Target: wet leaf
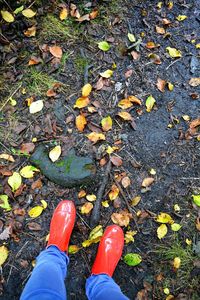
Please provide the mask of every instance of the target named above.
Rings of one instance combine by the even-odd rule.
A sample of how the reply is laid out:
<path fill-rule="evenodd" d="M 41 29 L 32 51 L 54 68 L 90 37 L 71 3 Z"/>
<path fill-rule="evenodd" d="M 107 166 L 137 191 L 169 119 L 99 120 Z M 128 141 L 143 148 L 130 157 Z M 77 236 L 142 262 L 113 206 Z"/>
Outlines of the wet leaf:
<path fill-rule="evenodd" d="M 36 231 L 40 231 L 42 229 L 40 224 L 39 224 L 35 222 L 29 222 L 27 225 L 29 229 L 29 230 Z"/>
<path fill-rule="evenodd" d="M 176 18 L 179 22 L 184 20 L 188 18 L 186 15 L 178 15 Z"/>
<path fill-rule="evenodd" d="M 92 240 L 97 239 L 99 237 L 103 236 L 103 229 L 102 225 L 98 225 L 90 232 L 89 237 L 89 239 Z"/>
<path fill-rule="evenodd" d="M 125 263 L 130 266 L 135 266 L 139 265 L 142 261 L 142 257 L 138 254 L 134 253 L 129 253 L 125 255 L 123 260 L 124 260 Z"/>
<path fill-rule="evenodd" d="M 181 259 L 179 257 L 175 257 L 173 261 L 173 266 L 175 269 L 179 269 L 181 264 Z"/>
<path fill-rule="evenodd" d="M 6 260 L 8 256 L 9 252 L 6 246 L 1 246 L 0 249 L 0 266 L 4 265 L 3 264 Z"/>
<path fill-rule="evenodd" d="M 110 161 L 111 159 L 112 164 L 118 167 L 122 165 L 123 163 L 122 159 L 120 157 L 116 156 L 112 155 L 114 156 L 110 156 Z"/>
<path fill-rule="evenodd" d="M 101 73 L 100 74 L 101 77 L 109 79 L 107 78 L 109 78 L 113 75 L 113 71 L 109 69 Z"/>
<path fill-rule="evenodd" d="M 0 154 L 0 159 L 4 159 L 10 161 L 10 162 L 14 162 L 15 161 L 12 155 L 4 153 Z"/>
<path fill-rule="evenodd" d="M 44 200 L 39 201 L 43 204 L 42 205 L 43 209 L 46 209 L 48 205 L 46 201 Z"/>
<path fill-rule="evenodd" d="M 84 190 L 80 190 L 78 194 L 78 197 L 79 199 L 85 197 L 86 195 L 86 191 Z"/>
<path fill-rule="evenodd" d="M 156 26 L 156 32 L 160 34 L 165 34 L 165 29 L 162 27 Z"/>
<path fill-rule="evenodd" d="M 159 239 L 161 239 L 167 234 L 168 230 L 166 224 L 161 224 L 157 229 L 157 235 Z"/>
<path fill-rule="evenodd" d="M 135 34 L 129 33 L 128 34 L 128 38 L 130 42 L 134 43 L 136 40 L 136 39 L 134 35 Z"/>
<path fill-rule="evenodd" d="M 134 237 L 137 233 L 137 231 L 127 231 L 125 234 L 124 240 L 125 238 L 125 243 L 127 244 L 131 242 L 134 242 Z"/>
<path fill-rule="evenodd" d="M 8 183 L 12 189 L 13 193 L 14 192 L 19 188 L 22 183 L 22 179 L 20 174 L 16 172 L 14 172 L 8 179 Z"/>
<path fill-rule="evenodd" d="M 169 54 L 172 58 L 177 58 L 182 57 L 182 55 L 181 51 L 175 48 L 170 47 L 166 47 L 166 49 Z"/>
<path fill-rule="evenodd" d="M 23 167 L 20 171 L 20 175 L 25 178 L 33 178 L 33 177 L 35 173 L 35 172 L 39 172 L 39 168 L 38 170 L 36 167 L 30 165 Z"/>
<path fill-rule="evenodd" d="M 93 204 L 89 202 L 86 202 L 81 208 L 81 213 L 84 214 L 89 214 L 90 212 L 93 208 Z"/>
<path fill-rule="evenodd" d="M 92 202 L 96 200 L 96 195 L 92 194 L 88 195 L 87 194 L 86 199 L 91 202 Z"/>
<path fill-rule="evenodd" d="M 108 196 L 110 200 L 114 200 L 118 197 L 119 193 L 119 189 L 118 188 L 114 183 L 111 188 L 111 190 L 108 195 Z"/>
<path fill-rule="evenodd" d="M 190 85 L 194 87 L 196 87 L 200 85 L 200 77 L 198 78 L 191 78 L 189 82 Z"/>
<path fill-rule="evenodd" d="M 147 112 L 151 112 L 152 108 L 153 110 L 154 105 L 156 102 L 156 101 L 152 95 L 150 95 L 146 100 L 146 110 Z"/>
<path fill-rule="evenodd" d="M 29 107 L 29 112 L 32 114 L 34 114 L 42 110 L 44 106 L 43 100 L 38 100 L 33 102 L 32 102 Z"/>
<path fill-rule="evenodd" d="M 84 115 L 78 115 L 76 118 L 76 125 L 77 129 L 81 132 L 83 132 L 85 127 L 87 123 L 87 121 Z"/>
<path fill-rule="evenodd" d="M 175 204 L 174 207 L 174 211 L 176 212 L 180 212 L 180 206 L 177 204 Z"/>
<path fill-rule="evenodd" d="M 174 87 L 174 86 L 171 82 L 167 82 L 167 84 L 169 91 L 173 91 Z"/>
<path fill-rule="evenodd" d="M 123 99 L 119 101 L 118 106 L 119 107 L 123 109 L 125 109 L 129 108 L 133 106 L 132 102 L 127 98 L 125 99 Z"/>
<path fill-rule="evenodd" d="M 0 235 L 0 240 L 5 240 L 9 239 L 12 231 L 11 226 L 7 226 L 9 227 L 6 227 Z"/>
<path fill-rule="evenodd" d="M 130 186 L 131 182 L 129 177 L 127 176 L 126 176 L 122 179 L 122 183 L 121 181 L 123 187 L 126 188 L 129 186 Z"/>
<path fill-rule="evenodd" d="M 123 119 L 123 120 L 128 121 L 132 121 L 133 118 L 132 118 L 131 114 L 125 111 L 122 111 L 117 114 L 117 115 Z"/>
<path fill-rule="evenodd" d="M 111 218 L 112 222 L 120 226 L 124 226 L 126 227 L 128 226 L 130 222 L 130 218 L 132 218 L 132 215 L 126 210 L 122 210 L 118 213 L 113 213 L 111 216 Z"/>
<path fill-rule="evenodd" d="M 44 209 L 43 207 L 38 205 L 39 206 L 36 206 L 29 210 L 28 214 L 31 218 L 35 218 L 39 216 L 40 216 Z"/>
<path fill-rule="evenodd" d="M 107 200 L 105 201 L 103 201 L 101 202 L 102 206 L 106 208 L 109 207 L 109 204 Z"/>
<path fill-rule="evenodd" d="M 10 23 L 14 22 L 14 17 L 13 16 L 10 12 L 1 10 L 1 14 L 3 19 L 7 22 Z"/>
<path fill-rule="evenodd" d="M 28 63 L 29 66 L 36 65 L 42 62 L 41 58 L 39 57 L 32 56 Z"/>
<path fill-rule="evenodd" d="M 182 226 L 181 225 L 177 223 L 173 223 L 172 225 L 171 223 L 171 227 L 172 231 L 176 231 L 175 232 L 180 230 Z"/>
<path fill-rule="evenodd" d="M 52 55 L 57 58 L 61 58 L 62 56 L 62 52 L 63 54 L 62 50 L 63 49 L 59 46 L 54 45 L 54 46 L 49 47 L 49 50 Z"/>
<path fill-rule="evenodd" d="M 81 97 L 77 99 L 75 104 L 74 107 L 75 108 L 79 108 L 80 109 L 86 107 L 89 103 L 90 101 L 88 97 Z"/>
<path fill-rule="evenodd" d="M 11 207 L 8 201 L 8 196 L 6 195 L 0 195 L 0 207 L 6 210 L 6 211 L 10 211 L 11 209 Z"/>
<path fill-rule="evenodd" d="M 61 154 L 61 146 L 59 145 L 55 146 L 49 153 L 49 158 L 50 158 L 52 162 L 54 162 L 58 160 Z"/>
<path fill-rule="evenodd" d="M 106 139 L 104 134 L 103 133 L 91 132 L 90 134 L 86 135 L 88 139 L 94 143 L 96 143 L 101 140 L 105 140 Z"/>
<path fill-rule="evenodd" d="M 88 97 L 90 94 L 92 90 L 92 88 L 91 84 L 88 83 L 84 85 L 82 89 L 82 96 L 84 97 Z"/>
<path fill-rule="evenodd" d="M 174 222 L 172 218 L 169 214 L 165 213 L 162 213 L 162 212 L 157 216 L 156 221 L 156 222 L 163 223 L 173 224 Z"/>
<path fill-rule="evenodd" d="M 160 78 L 158 78 L 157 81 L 156 85 L 159 91 L 160 90 L 162 92 L 164 92 L 166 84 L 166 80 L 164 80 Z"/>
<path fill-rule="evenodd" d="M 74 254 L 78 252 L 81 248 L 76 245 L 69 245 L 68 250 L 68 254 Z"/>
<path fill-rule="evenodd" d="M 196 205 L 200 207 L 200 195 L 192 195 L 193 201 Z"/>
<path fill-rule="evenodd" d="M 160 45 L 158 45 L 151 41 L 150 41 L 146 43 L 146 48 L 149 49 L 153 49 L 158 47 Z"/>
<path fill-rule="evenodd" d="M 151 177 L 149 177 L 145 178 L 142 182 L 142 187 L 148 187 L 153 183 L 155 179 Z"/>
<path fill-rule="evenodd" d="M 138 196 L 134 197 L 131 201 L 131 206 L 137 206 L 137 205 L 141 200 L 141 196 Z"/>
<path fill-rule="evenodd" d="M 36 26 L 32 26 L 30 27 L 26 30 L 24 31 L 24 35 L 28 37 L 34 37 L 36 34 Z"/>
<path fill-rule="evenodd" d="M 68 16 L 68 11 L 66 7 L 63 7 L 61 11 L 60 12 L 59 17 L 61 21 L 66 20 Z"/>
<path fill-rule="evenodd" d="M 31 18 L 35 16 L 36 15 L 36 11 L 35 13 L 32 9 L 28 8 L 24 10 L 23 9 L 22 14 L 27 18 Z"/>
<path fill-rule="evenodd" d="M 101 123 L 103 131 L 110 131 L 108 130 L 112 129 L 112 118 L 109 116 L 106 117 L 101 120 Z"/>
<path fill-rule="evenodd" d="M 98 48 L 103 51 L 105 52 L 109 50 L 110 48 L 110 47 L 109 43 L 105 41 L 102 41 L 98 43 Z"/>

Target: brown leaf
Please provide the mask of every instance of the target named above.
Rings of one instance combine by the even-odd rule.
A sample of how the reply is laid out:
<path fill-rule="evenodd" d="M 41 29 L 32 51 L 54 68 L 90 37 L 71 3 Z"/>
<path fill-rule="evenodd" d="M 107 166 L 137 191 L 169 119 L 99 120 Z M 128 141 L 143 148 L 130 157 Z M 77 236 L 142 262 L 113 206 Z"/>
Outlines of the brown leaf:
<path fill-rule="evenodd" d="M 49 50 L 52 55 L 57 58 L 61 58 L 62 56 L 62 48 L 59 46 L 54 45 L 54 46 L 49 47 Z"/>
<path fill-rule="evenodd" d="M 200 85 L 200 77 L 198 78 L 191 78 L 189 82 L 190 85 L 194 87 L 196 87 Z"/>
<path fill-rule="evenodd" d="M 153 183 L 155 179 L 151 177 L 148 177 L 144 179 L 142 183 L 142 187 L 148 187 Z"/>
<path fill-rule="evenodd" d="M 28 37 L 34 37 L 36 34 L 36 26 L 31 26 L 33 27 L 29 27 L 28 29 L 24 31 L 24 35 Z"/>
<path fill-rule="evenodd" d="M 163 25 L 170 25 L 172 22 L 166 18 L 163 18 L 162 21 Z"/>
<path fill-rule="evenodd" d="M 123 187 L 126 188 L 129 186 L 130 186 L 131 182 L 129 177 L 127 176 L 123 178 L 121 184 L 122 182 Z"/>
<path fill-rule="evenodd" d="M 13 212 L 14 214 L 15 215 L 20 216 L 24 216 L 26 213 L 25 209 L 21 208 L 16 208 L 16 210 L 15 208 Z"/>
<path fill-rule="evenodd" d="M 160 78 L 158 78 L 157 81 L 156 85 L 159 91 L 160 90 L 162 92 L 164 92 L 166 84 L 166 80 L 164 80 Z"/>
<path fill-rule="evenodd" d="M 128 99 L 129 101 L 135 104 L 141 105 L 142 104 L 140 99 L 139 99 L 135 96 L 129 96 Z"/>
<path fill-rule="evenodd" d="M 149 57 L 151 61 L 153 61 L 154 64 L 161 64 L 161 62 L 160 58 L 157 54 L 153 53 L 151 53 L 147 56 Z"/>
<path fill-rule="evenodd" d="M 192 129 L 198 127 L 200 124 L 200 118 L 196 118 L 198 119 L 193 119 L 195 120 L 191 121 L 189 127 Z"/>
<path fill-rule="evenodd" d="M 42 59 L 39 57 L 31 56 L 31 58 L 28 63 L 29 66 L 34 65 L 36 65 L 42 62 Z"/>
<path fill-rule="evenodd" d="M 93 20 L 94 19 L 98 16 L 99 12 L 97 8 L 92 9 L 94 10 L 89 14 L 90 19 Z"/>
<path fill-rule="evenodd" d="M 104 166 L 107 162 L 106 158 L 104 156 L 100 161 L 100 163 L 99 161 L 100 166 Z"/>
<path fill-rule="evenodd" d="M 24 153 L 25 153 L 29 154 L 33 152 L 35 148 L 35 144 L 33 143 L 24 143 L 26 144 L 22 144 L 21 147 L 20 151 Z"/>
<path fill-rule="evenodd" d="M 110 156 L 110 161 L 111 159 L 112 164 L 118 167 L 122 165 L 123 163 L 122 159 L 120 157 L 116 156 Z"/>
<path fill-rule="evenodd" d="M 165 29 L 162 27 L 156 26 L 156 32 L 160 34 L 165 34 Z"/>
<path fill-rule="evenodd" d="M 73 17 L 80 18 L 80 14 L 75 4 L 71 3 L 70 8 L 70 15 Z"/>
<path fill-rule="evenodd" d="M 40 189 L 42 186 L 43 185 L 41 179 L 38 179 L 32 183 L 31 188 L 31 189 L 35 190 L 33 189 Z"/>
<path fill-rule="evenodd" d="M 87 15 L 84 15 L 78 18 L 76 21 L 81 22 L 86 21 L 90 21 L 90 14 L 85 14 Z"/>
<path fill-rule="evenodd" d="M 123 119 L 123 120 L 128 121 L 132 121 L 133 118 L 132 118 L 131 114 L 125 111 L 122 111 L 117 114 L 117 115 Z"/>
<path fill-rule="evenodd" d="M 134 60 L 139 60 L 140 58 L 140 53 L 136 52 L 137 51 L 132 51 L 131 54 Z"/>
<path fill-rule="evenodd" d="M 35 222 L 31 222 L 27 224 L 28 228 L 33 231 L 40 231 L 42 229 L 40 224 L 39 224 Z"/>
<path fill-rule="evenodd" d="M 152 49 L 156 48 L 160 46 L 159 44 L 155 44 L 154 42 L 150 41 L 146 43 L 146 48 L 151 49 Z"/>
<path fill-rule="evenodd" d="M 113 222 L 114 223 L 120 226 L 128 226 L 130 222 L 130 220 L 132 217 L 132 215 L 126 210 L 122 210 L 118 213 L 114 213 L 111 215 L 111 219 Z"/>
<path fill-rule="evenodd" d="M 56 91 L 55 93 L 54 89 L 50 89 L 46 92 L 46 96 L 49 97 L 55 97 L 56 95 Z"/>
<path fill-rule="evenodd" d="M 125 78 L 127 78 L 131 77 L 132 73 L 133 75 L 133 70 L 131 68 L 129 71 L 128 69 L 125 73 Z"/>
<path fill-rule="evenodd" d="M 23 190 L 26 188 L 26 184 L 21 184 L 19 188 L 15 191 L 14 196 L 15 197 L 17 197 L 22 194 Z"/>

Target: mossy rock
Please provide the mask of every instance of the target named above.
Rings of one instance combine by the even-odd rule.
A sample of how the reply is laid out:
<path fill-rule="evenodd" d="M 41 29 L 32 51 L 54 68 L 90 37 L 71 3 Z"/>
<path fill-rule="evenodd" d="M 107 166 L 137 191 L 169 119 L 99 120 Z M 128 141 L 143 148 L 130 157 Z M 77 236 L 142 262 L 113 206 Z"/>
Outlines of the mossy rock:
<path fill-rule="evenodd" d="M 69 188 L 89 183 L 94 180 L 96 172 L 96 168 L 91 158 L 89 157 L 84 157 L 76 156 L 74 149 L 70 151 L 67 156 L 53 163 L 49 158 L 48 151 L 44 145 L 39 145 L 36 149 L 30 158 L 31 163 L 40 169 L 41 173 L 45 175 L 49 180 L 64 187 L 69 187 Z"/>

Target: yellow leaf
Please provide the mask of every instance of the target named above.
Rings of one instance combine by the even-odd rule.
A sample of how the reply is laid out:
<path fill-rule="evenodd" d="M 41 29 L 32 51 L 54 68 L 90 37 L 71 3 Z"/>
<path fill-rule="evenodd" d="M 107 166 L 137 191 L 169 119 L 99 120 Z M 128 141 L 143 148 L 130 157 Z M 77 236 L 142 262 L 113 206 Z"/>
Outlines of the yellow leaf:
<path fill-rule="evenodd" d="M 131 201 L 131 206 L 136 206 L 141 200 L 141 196 L 138 196 L 134 197 Z"/>
<path fill-rule="evenodd" d="M 163 290 L 166 295 L 169 295 L 170 291 L 169 288 L 164 288 L 164 290 Z"/>
<path fill-rule="evenodd" d="M 101 202 L 102 206 L 106 208 L 109 207 L 109 204 L 107 200 Z"/>
<path fill-rule="evenodd" d="M 192 240 L 191 240 L 187 238 L 186 239 L 185 241 L 187 245 L 191 245 L 192 244 Z"/>
<path fill-rule="evenodd" d="M 183 120 L 186 121 L 190 121 L 190 116 L 186 115 L 182 115 Z"/>
<path fill-rule="evenodd" d="M 133 105 L 133 103 L 127 98 L 120 100 L 118 104 L 118 108 L 119 107 L 123 109 L 126 109 L 132 107 Z"/>
<path fill-rule="evenodd" d="M 160 9 L 162 8 L 163 2 L 161 2 L 161 1 L 157 3 L 157 8 Z"/>
<path fill-rule="evenodd" d="M 174 85 L 172 83 L 168 82 L 167 83 L 167 84 L 169 91 L 173 91 L 174 87 Z"/>
<path fill-rule="evenodd" d="M 175 297 L 173 295 L 169 294 L 166 298 L 165 300 L 175 300 Z"/>
<path fill-rule="evenodd" d="M 6 260 L 8 256 L 9 251 L 8 250 L 6 246 L 1 246 L 0 249 L 0 265 L 1 267 Z"/>
<path fill-rule="evenodd" d="M 90 94 L 92 90 L 92 88 L 91 84 L 88 83 L 84 85 L 82 89 L 82 96 L 84 97 L 88 97 Z"/>
<path fill-rule="evenodd" d="M 131 243 L 129 242 L 134 242 L 134 237 L 137 233 L 137 231 L 128 231 L 125 233 L 125 237 L 124 237 L 126 244 Z"/>
<path fill-rule="evenodd" d="M 130 186 L 131 182 L 129 177 L 127 176 L 123 177 L 123 178 L 121 182 L 123 187 L 126 188 L 129 186 Z"/>
<path fill-rule="evenodd" d="M 131 121 L 133 119 L 130 113 L 129 113 L 125 111 L 122 111 L 117 114 L 117 115 L 121 117 L 123 120 L 127 121 Z"/>
<path fill-rule="evenodd" d="M 88 195 L 87 194 L 86 199 L 91 202 L 92 202 L 96 200 L 96 195 L 92 194 Z"/>
<path fill-rule="evenodd" d="M 0 159 L 4 159 L 10 161 L 10 162 L 14 162 L 15 161 L 12 155 L 3 153 L 1 154 L 0 155 Z"/>
<path fill-rule="evenodd" d="M 179 269 L 181 264 L 181 259 L 179 257 L 175 257 L 173 261 L 173 266 L 175 269 Z"/>
<path fill-rule="evenodd" d="M 81 132 L 83 132 L 84 129 L 87 123 L 87 121 L 84 115 L 78 115 L 76 118 L 76 125 L 77 129 Z"/>
<path fill-rule="evenodd" d="M 6 195 L 0 195 L 0 207 L 6 210 L 6 211 L 10 211 L 11 209 L 11 207 L 8 201 L 8 196 Z"/>
<path fill-rule="evenodd" d="M 61 154 L 61 146 L 59 145 L 57 146 L 55 146 L 49 153 L 49 157 L 53 163 L 54 162 L 57 161 Z"/>
<path fill-rule="evenodd" d="M 33 177 L 35 173 L 35 172 L 39 172 L 39 168 L 38 170 L 36 167 L 30 165 L 23 167 L 20 171 L 20 175 L 23 177 L 28 179 L 29 178 L 33 178 Z"/>
<path fill-rule="evenodd" d="M 28 9 L 23 10 L 22 13 L 26 18 L 31 18 L 35 16 L 36 15 L 36 11 L 35 13 L 32 9 L 26 8 Z"/>
<path fill-rule="evenodd" d="M 162 213 L 162 211 L 158 216 L 157 215 L 156 222 L 160 223 L 173 224 L 174 222 L 172 218 L 169 214 L 165 213 Z"/>
<path fill-rule="evenodd" d="M 168 230 L 166 224 L 161 224 L 157 229 L 157 235 L 159 239 L 161 239 L 166 235 Z"/>
<path fill-rule="evenodd" d="M 10 12 L 1 10 L 1 13 L 2 17 L 6 22 L 11 23 L 14 21 L 14 17 L 13 16 Z"/>
<path fill-rule="evenodd" d="M 113 75 L 113 71 L 109 69 L 105 71 L 101 73 L 100 72 L 100 76 L 104 78 L 109 78 Z"/>
<path fill-rule="evenodd" d="M 86 202 L 81 208 L 81 212 L 82 214 L 86 214 L 90 213 L 90 212 L 93 208 L 93 204 L 89 202 Z"/>
<path fill-rule="evenodd" d="M 35 218 L 39 216 L 40 216 L 44 209 L 42 206 L 37 206 L 33 207 L 33 208 L 29 210 L 28 214 L 31 218 Z"/>
<path fill-rule="evenodd" d="M 152 168 L 149 170 L 150 175 L 151 174 L 152 175 L 156 175 L 156 170 Z"/>
<path fill-rule="evenodd" d="M 103 230 L 102 225 L 98 225 L 90 232 L 89 237 L 90 240 L 94 240 L 98 238 L 99 237 L 103 236 Z"/>
<path fill-rule="evenodd" d="M 196 48 L 199 49 L 200 49 L 200 43 L 198 43 L 197 45 L 196 43 Z"/>
<path fill-rule="evenodd" d="M 44 210 L 45 209 L 46 209 L 48 205 L 46 201 L 45 200 L 41 200 L 41 202 Z"/>
<path fill-rule="evenodd" d="M 69 245 L 68 249 L 68 253 L 70 254 L 74 254 L 78 252 L 81 248 L 76 245 Z"/>
<path fill-rule="evenodd" d="M 19 173 L 15 172 L 8 178 L 8 183 L 12 189 L 13 193 L 14 192 L 19 188 L 22 183 L 22 179 Z"/>
<path fill-rule="evenodd" d="M 86 135 L 88 139 L 94 143 L 98 142 L 100 140 L 104 140 L 106 139 L 104 134 L 103 133 L 91 132 L 90 134 Z"/>
<path fill-rule="evenodd" d="M 154 105 L 156 102 L 155 98 L 151 95 L 146 99 L 146 110 L 147 112 L 151 112 L 151 110 L 152 110 Z"/>
<path fill-rule="evenodd" d="M 151 177 L 149 177 L 145 178 L 142 182 L 142 187 L 148 187 L 153 183 L 155 179 Z"/>
<path fill-rule="evenodd" d="M 67 19 L 68 15 L 68 11 L 66 7 L 63 7 L 61 11 L 60 12 L 59 17 L 61 21 Z"/>
<path fill-rule="evenodd" d="M 175 58 L 182 57 L 182 55 L 181 51 L 175 48 L 170 47 L 166 47 L 166 49 L 169 54 L 172 58 Z"/>
<path fill-rule="evenodd" d="M 77 99 L 75 104 L 74 107 L 75 108 L 80 108 L 78 109 L 86 107 L 89 103 L 90 101 L 88 97 L 81 97 Z"/>
<path fill-rule="evenodd" d="M 177 231 L 179 231 L 180 230 L 182 226 L 180 224 L 174 223 L 172 224 L 171 225 L 171 229 L 176 232 Z"/>
<path fill-rule="evenodd" d="M 174 207 L 174 211 L 176 212 L 180 212 L 180 206 L 177 204 L 175 204 Z"/>
<path fill-rule="evenodd" d="M 83 243 L 82 241 L 82 245 L 85 249 L 85 247 L 89 247 L 90 245 L 94 243 L 98 243 L 100 241 L 101 237 L 98 237 L 98 238 L 90 240 L 91 239 L 85 240 Z"/>
<path fill-rule="evenodd" d="M 33 102 L 32 102 L 29 107 L 29 112 L 32 114 L 34 114 L 42 110 L 44 106 L 43 100 L 38 100 Z"/>
<path fill-rule="evenodd" d="M 186 15 L 179 15 L 175 18 L 179 21 L 182 21 L 188 18 Z"/>
<path fill-rule="evenodd" d="M 108 130 L 112 129 L 112 118 L 109 116 L 106 117 L 101 120 L 101 124 L 104 131 L 110 131 Z"/>
<path fill-rule="evenodd" d="M 86 196 L 86 194 L 85 190 L 80 190 L 78 194 L 78 197 L 79 199 L 82 198 Z"/>
<path fill-rule="evenodd" d="M 118 197 L 119 193 L 119 189 L 118 188 L 114 183 L 111 188 L 111 190 L 108 195 L 110 200 L 114 200 Z"/>

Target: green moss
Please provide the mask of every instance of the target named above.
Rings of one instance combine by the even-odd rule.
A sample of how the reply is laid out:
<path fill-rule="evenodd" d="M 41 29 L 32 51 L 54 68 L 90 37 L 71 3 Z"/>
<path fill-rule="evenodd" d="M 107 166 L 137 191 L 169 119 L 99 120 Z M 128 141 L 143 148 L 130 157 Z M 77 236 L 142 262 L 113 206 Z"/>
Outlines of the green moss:
<path fill-rule="evenodd" d="M 85 68 L 85 66 L 89 64 L 89 62 L 87 58 L 84 58 L 80 56 L 77 56 L 74 60 L 75 66 L 76 68 L 79 73 L 83 73 Z"/>

